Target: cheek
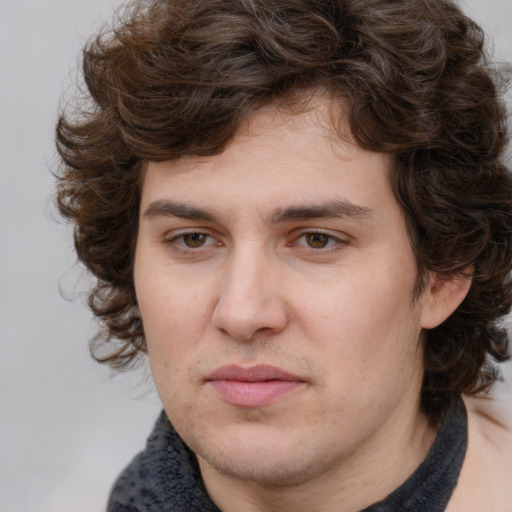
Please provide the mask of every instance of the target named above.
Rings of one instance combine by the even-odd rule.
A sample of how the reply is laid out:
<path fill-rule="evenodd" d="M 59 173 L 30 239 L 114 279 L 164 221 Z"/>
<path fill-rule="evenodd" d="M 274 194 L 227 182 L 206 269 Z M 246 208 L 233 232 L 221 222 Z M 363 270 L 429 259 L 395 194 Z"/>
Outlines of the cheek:
<path fill-rule="evenodd" d="M 145 332 L 149 362 L 158 394 L 168 413 L 178 417 L 189 402 L 183 389 L 183 381 L 190 381 L 190 375 L 193 364 L 191 356 L 191 344 L 199 338 L 199 325 L 197 311 L 188 299 L 181 294 L 176 294 L 174 289 L 170 290 L 160 284 L 153 286 L 147 280 L 143 286 L 138 286 L 137 295 Z"/>
<path fill-rule="evenodd" d="M 417 344 L 421 329 L 419 310 L 412 301 L 413 279 L 399 280 L 397 272 L 373 274 L 368 272 L 363 276 L 354 275 L 350 280 L 336 283 L 327 290 L 314 294 L 313 290 L 303 295 L 310 297 L 308 303 L 304 305 L 305 314 L 302 320 L 302 329 L 307 331 L 309 338 L 315 339 L 319 356 L 325 359 L 332 371 L 340 374 L 337 362 L 342 362 L 343 372 L 348 380 L 364 380 L 381 378 L 392 368 L 411 366 L 411 361 L 416 355 Z M 346 378 L 342 375 L 338 378 Z"/>
<path fill-rule="evenodd" d="M 158 340 L 162 338 L 170 340 L 175 338 L 180 339 L 189 331 L 191 336 L 195 329 L 200 329 L 208 307 L 204 286 L 194 284 L 189 281 L 182 283 L 178 276 L 169 275 L 164 268 L 157 272 L 146 269 L 141 265 L 139 272 L 135 272 L 135 284 L 137 299 L 143 320 L 146 335 L 150 342 Z"/>
<path fill-rule="evenodd" d="M 175 285 L 169 287 L 168 282 L 162 275 L 158 276 L 147 273 L 136 273 L 135 282 L 136 292 L 145 332 L 149 360 L 155 380 L 160 393 L 165 380 L 165 386 L 179 378 L 179 372 L 185 371 L 190 365 L 187 359 L 191 348 L 201 336 L 204 326 L 205 313 L 198 293 L 188 288 L 183 291 Z"/>

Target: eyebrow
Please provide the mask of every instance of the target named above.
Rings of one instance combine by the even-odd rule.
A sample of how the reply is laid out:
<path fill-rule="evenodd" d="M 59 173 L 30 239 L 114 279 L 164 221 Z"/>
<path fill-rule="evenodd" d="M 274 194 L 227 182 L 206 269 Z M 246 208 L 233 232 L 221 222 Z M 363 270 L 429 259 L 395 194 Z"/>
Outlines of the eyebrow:
<path fill-rule="evenodd" d="M 158 200 L 151 203 L 144 212 L 144 217 L 150 218 L 164 216 L 162 217 L 172 216 L 189 220 L 200 221 L 208 221 L 210 222 L 215 221 L 214 215 L 208 211 L 204 209 L 168 200 Z"/>
<path fill-rule="evenodd" d="M 288 222 L 303 221 L 318 218 L 365 218 L 373 216 L 375 212 L 369 208 L 357 205 L 347 201 L 337 200 L 318 204 L 314 203 L 291 206 L 273 210 L 269 216 L 273 224 L 280 224 Z M 171 216 L 188 220 L 214 222 L 218 221 L 217 217 L 211 212 L 205 209 L 169 200 L 158 200 L 151 203 L 146 209 L 142 215 L 147 218 Z"/>
<path fill-rule="evenodd" d="M 352 218 L 364 218 L 374 216 L 374 211 L 369 208 L 357 205 L 347 201 L 338 200 L 320 204 L 308 204 L 275 209 L 271 217 L 273 223 L 281 223 L 319 218 L 341 218 L 345 217 Z"/>

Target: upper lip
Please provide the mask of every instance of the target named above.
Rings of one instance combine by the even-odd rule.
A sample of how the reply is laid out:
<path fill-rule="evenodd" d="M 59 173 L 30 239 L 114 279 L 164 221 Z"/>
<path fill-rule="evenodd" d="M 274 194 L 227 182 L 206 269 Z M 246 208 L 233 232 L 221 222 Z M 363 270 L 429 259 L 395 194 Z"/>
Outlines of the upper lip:
<path fill-rule="evenodd" d="M 220 367 L 214 371 L 207 377 L 206 381 L 219 380 L 230 380 L 244 382 L 258 382 L 274 380 L 289 381 L 303 381 L 303 379 L 280 368 L 269 365 L 261 365 L 263 364 L 249 367 L 244 367 L 237 365 L 228 365 Z"/>

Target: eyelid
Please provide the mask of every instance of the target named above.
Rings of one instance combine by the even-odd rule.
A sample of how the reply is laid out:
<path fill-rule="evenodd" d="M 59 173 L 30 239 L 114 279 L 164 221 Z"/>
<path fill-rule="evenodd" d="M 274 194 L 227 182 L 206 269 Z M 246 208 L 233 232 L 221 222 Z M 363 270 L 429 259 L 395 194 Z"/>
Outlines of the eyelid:
<path fill-rule="evenodd" d="M 302 236 L 309 234 L 321 234 L 329 237 L 336 240 L 343 241 L 348 241 L 350 237 L 345 233 L 324 228 L 309 227 L 305 227 L 294 230 L 293 236 L 297 239 Z"/>
<path fill-rule="evenodd" d="M 215 239 L 220 239 L 220 234 L 208 227 L 200 226 L 193 226 L 189 227 L 177 227 L 167 230 L 163 234 L 162 238 L 168 241 L 179 238 L 183 236 L 193 234 L 197 234 L 206 235 Z"/>
<path fill-rule="evenodd" d="M 186 228 L 174 230 L 165 234 L 163 239 L 163 243 L 174 251 L 184 253 L 182 254 L 198 253 L 207 249 L 213 246 L 220 245 L 222 244 L 218 236 L 214 236 L 210 230 L 199 228 Z M 179 243 L 180 240 L 184 242 L 184 238 L 188 235 L 194 235 L 192 234 L 203 235 L 210 241 L 196 248 L 186 246 L 184 243 Z"/>
<path fill-rule="evenodd" d="M 304 228 L 299 230 L 294 234 L 293 239 L 288 245 L 292 247 L 300 247 L 313 254 L 324 254 L 324 255 L 341 250 L 345 246 L 350 243 L 350 237 L 342 233 L 338 233 L 334 234 L 330 231 L 319 228 Z M 307 244 L 299 244 L 298 241 L 309 234 L 318 234 L 323 235 L 329 238 L 331 242 L 336 242 L 324 248 L 318 248 L 308 247 Z"/>
<path fill-rule="evenodd" d="M 289 248 L 295 248 L 309 254 L 317 256 L 330 254 L 342 250 L 346 245 L 350 243 L 350 237 L 344 233 L 334 232 L 325 229 L 308 227 L 295 230 L 291 235 L 291 240 L 284 245 Z M 213 248 L 222 246 L 224 243 L 220 234 L 212 233 L 212 230 L 203 228 L 194 228 L 192 227 L 172 230 L 166 233 L 163 238 L 163 243 L 176 253 L 198 255 Z M 323 235 L 329 239 L 326 247 L 310 247 L 306 242 L 300 242 L 305 236 L 315 234 Z M 191 247 L 186 245 L 183 238 L 193 234 L 204 235 L 207 239 L 205 243 L 197 247 Z"/>

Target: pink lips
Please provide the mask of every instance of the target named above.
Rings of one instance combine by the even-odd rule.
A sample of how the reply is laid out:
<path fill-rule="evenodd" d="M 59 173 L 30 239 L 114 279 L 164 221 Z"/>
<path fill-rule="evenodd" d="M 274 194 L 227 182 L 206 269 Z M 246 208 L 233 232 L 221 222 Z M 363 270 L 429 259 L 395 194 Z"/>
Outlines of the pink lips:
<path fill-rule="evenodd" d="M 252 408 L 268 406 L 283 396 L 303 386 L 305 382 L 300 378 L 273 366 L 261 365 L 245 368 L 235 365 L 229 365 L 216 369 L 206 380 L 224 400 L 234 406 Z"/>

